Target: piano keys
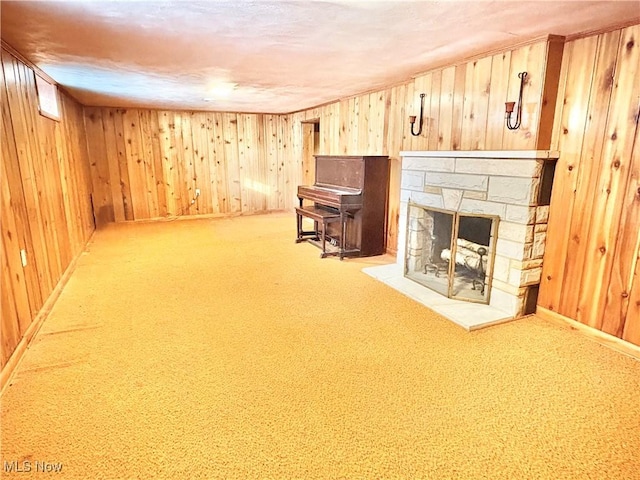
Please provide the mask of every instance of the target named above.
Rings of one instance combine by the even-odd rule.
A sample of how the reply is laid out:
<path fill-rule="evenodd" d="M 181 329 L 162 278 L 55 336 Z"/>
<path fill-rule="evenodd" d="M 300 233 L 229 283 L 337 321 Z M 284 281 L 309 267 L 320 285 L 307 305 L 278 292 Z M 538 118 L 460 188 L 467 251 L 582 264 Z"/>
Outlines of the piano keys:
<path fill-rule="evenodd" d="M 347 206 L 351 209 L 362 208 L 362 194 L 360 189 L 336 188 L 317 186 L 298 186 L 298 197 L 303 199 L 306 198 L 326 206 L 340 209 L 342 207 L 346 208 Z"/>
<path fill-rule="evenodd" d="M 325 236 L 329 238 L 330 243 L 337 245 L 337 250 L 332 253 L 323 252 L 322 256 L 333 254 L 340 256 L 370 256 L 383 254 L 386 250 L 386 226 L 389 178 L 389 160 L 387 156 L 337 156 L 317 155 L 315 181 L 313 185 L 303 185 L 298 187 L 298 196 L 301 208 L 297 210 L 299 226 L 301 222 L 301 216 L 305 216 L 304 202 L 310 203 L 314 206 L 327 211 L 326 218 L 333 218 L 330 213 L 340 216 L 340 222 L 332 221 L 319 230 L 317 219 L 324 217 L 315 214 L 315 232 L 303 232 L 323 241 Z M 298 232 L 298 242 L 302 239 L 300 226 Z"/>

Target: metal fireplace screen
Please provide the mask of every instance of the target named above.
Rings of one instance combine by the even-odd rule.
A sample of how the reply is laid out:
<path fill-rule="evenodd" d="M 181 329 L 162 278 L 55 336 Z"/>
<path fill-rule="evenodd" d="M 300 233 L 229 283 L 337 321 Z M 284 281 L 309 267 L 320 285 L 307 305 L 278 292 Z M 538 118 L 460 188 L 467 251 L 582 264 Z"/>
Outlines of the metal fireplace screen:
<path fill-rule="evenodd" d="M 408 209 L 405 262 L 405 276 L 447 297 L 479 303 L 489 303 L 496 236 L 499 218 L 495 216 L 461 213 L 437 209 L 409 203 Z"/>

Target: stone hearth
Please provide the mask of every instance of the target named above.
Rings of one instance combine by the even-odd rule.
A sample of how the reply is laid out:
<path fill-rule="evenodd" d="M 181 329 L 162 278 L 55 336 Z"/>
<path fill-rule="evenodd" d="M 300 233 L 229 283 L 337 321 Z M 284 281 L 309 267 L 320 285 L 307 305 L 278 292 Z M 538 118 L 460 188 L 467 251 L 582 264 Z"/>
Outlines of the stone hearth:
<path fill-rule="evenodd" d="M 546 236 L 549 200 L 554 167 L 559 152 L 545 151 L 401 151 L 402 161 L 401 199 L 398 232 L 397 261 L 396 267 L 388 267 L 377 275 L 374 267 L 368 273 L 388 284 L 404 284 L 411 292 L 405 292 L 414 299 L 423 287 L 407 279 L 395 281 L 391 278 L 398 273 L 404 277 L 406 263 L 408 208 L 409 204 L 453 212 L 495 216 L 499 218 L 496 238 L 494 242 L 495 256 L 490 280 L 491 288 L 487 305 L 473 304 L 447 299 L 448 305 L 461 304 L 465 312 L 491 312 L 486 323 L 492 324 L 501 319 L 515 318 L 526 313 L 527 305 L 534 304 L 541 275 Z M 429 306 L 428 299 L 422 302 Z M 429 291 L 428 298 L 434 298 Z"/>

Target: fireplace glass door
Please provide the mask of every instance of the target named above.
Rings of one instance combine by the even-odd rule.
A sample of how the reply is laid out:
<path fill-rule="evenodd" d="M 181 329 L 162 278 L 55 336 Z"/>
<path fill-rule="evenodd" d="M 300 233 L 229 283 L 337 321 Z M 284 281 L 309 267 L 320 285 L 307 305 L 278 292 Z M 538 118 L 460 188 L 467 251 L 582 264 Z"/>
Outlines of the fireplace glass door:
<path fill-rule="evenodd" d="M 494 253 L 494 246 L 499 217 L 493 216 L 461 213 L 430 208 L 411 203 L 408 208 L 406 253 L 405 254 L 405 276 L 447 297 L 479 303 L 489 303 Z"/>

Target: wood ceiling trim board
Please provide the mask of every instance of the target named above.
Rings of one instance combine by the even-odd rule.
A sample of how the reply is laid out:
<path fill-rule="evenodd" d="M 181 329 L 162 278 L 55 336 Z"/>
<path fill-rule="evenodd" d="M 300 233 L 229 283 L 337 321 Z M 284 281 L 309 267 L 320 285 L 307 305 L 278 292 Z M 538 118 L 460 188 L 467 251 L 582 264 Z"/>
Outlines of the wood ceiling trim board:
<path fill-rule="evenodd" d="M 6 50 L 10 54 L 18 60 L 30 68 L 42 78 L 48 82 L 59 87 L 56 81 L 49 76 L 32 62 L 10 45 L 2 38 L 1 43 L 2 49 Z"/>
<path fill-rule="evenodd" d="M 583 32 L 576 34 L 566 36 L 565 41 L 566 42 L 577 40 L 583 38 L 610 32 L 616 30 L 623 29 L 632 26 L 640 24 L 640 16 L 622 22 L 616 23 L 609 26 L 593 30 Z M 639 4 L 639 11 L 640 9 L 640 2 Z"/>
<path fill-rule="evenodd" d="M 566 37 L 558 35 L 549 34 L 533 38 L 528 40 L 510 44 L 501 47 L 497 47 L 471 56 L 459 57 L 457 59 L 437 64 L 432 68 L 417 73 L 404 80 L 385 85 L 378 88 L 374 88 L 352 95 L 325 102 L 314 106 L 287 113 L 293 114 L 327 106 L 337 102 L 349 100 L 353 98 L 378 92 L 394 88 L 412 83 L 417 78 L 437 71 L 441 71 L 447 68 L 454 67 L 487 57 L 512 51 L 522 47 L 542 42 L 547 42 L 551 43 L 560 42 L 564 43 Z"/>
<path fill-rule="evenodd" d="M 59 84 L 14 48 L 4 40 L 1 40 L 1 48 L 9 54 L 32 70 L 39 76 L 57 88 L 59 94 L 66 96 L 81 106 L 86 106 L 80 102 L 67 88 Z"/>

